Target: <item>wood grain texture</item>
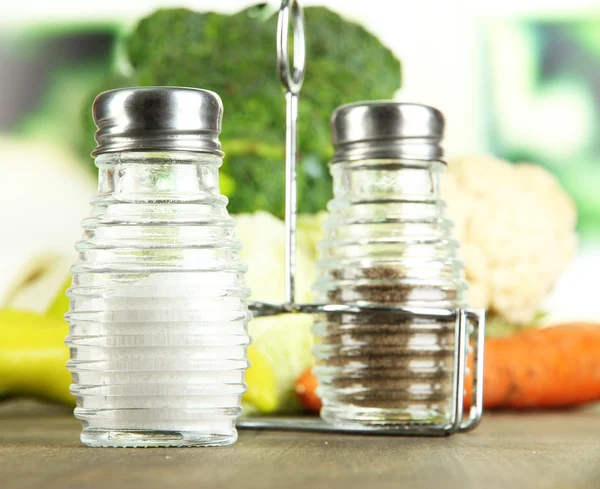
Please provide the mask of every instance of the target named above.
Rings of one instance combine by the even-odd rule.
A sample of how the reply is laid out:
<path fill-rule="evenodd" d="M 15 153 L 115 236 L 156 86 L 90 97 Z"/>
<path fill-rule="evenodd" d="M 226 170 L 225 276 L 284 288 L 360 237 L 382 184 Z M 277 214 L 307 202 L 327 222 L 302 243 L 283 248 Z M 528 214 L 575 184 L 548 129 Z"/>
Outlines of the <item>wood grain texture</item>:
<path fill-rule="evenodd" d="M 83 447 L 79 441 L 80 424 L 64 409 L 19 404 L 11 406 L 0 405 L 0 488 L 5 489 L 128 489 L 166 487 L 188 488 L 335 489 L 366 488 L 439 489 L 531 489 L 600 489 L 600 414 L 592 412 L 486 415 L 483 423 L 474 433 L 441 439 L 376 437 L 306 433 L 242 431 L 238 442 L 233 447 L 217 448 L 148 449 L 94 449 Z"/>

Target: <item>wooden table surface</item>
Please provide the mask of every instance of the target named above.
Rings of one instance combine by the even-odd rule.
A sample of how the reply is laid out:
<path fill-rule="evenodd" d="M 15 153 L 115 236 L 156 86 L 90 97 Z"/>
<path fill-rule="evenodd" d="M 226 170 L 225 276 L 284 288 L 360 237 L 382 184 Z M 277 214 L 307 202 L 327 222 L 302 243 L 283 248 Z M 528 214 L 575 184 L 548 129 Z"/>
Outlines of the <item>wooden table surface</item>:
<path fill-rule="evenodd" d="M 574 412 L 531 414 L 487 414 L 481 426 L 473 433 L 445 438 L 401 438 L 309 433 L 241 431 L 238 442 L 230 447 L 216 448 L 146 449 L 93 449 L 82 446 L 79 441 L 80 424 L 64 409 L 38 405 L 3 403 L 0 407 L 0 489 L 76 489 L 205 488 L 318 489 L 382 488 L 467 489 L 543 489 L 550 488 L 563 489 L 600 489 L 600 412 Z"/>

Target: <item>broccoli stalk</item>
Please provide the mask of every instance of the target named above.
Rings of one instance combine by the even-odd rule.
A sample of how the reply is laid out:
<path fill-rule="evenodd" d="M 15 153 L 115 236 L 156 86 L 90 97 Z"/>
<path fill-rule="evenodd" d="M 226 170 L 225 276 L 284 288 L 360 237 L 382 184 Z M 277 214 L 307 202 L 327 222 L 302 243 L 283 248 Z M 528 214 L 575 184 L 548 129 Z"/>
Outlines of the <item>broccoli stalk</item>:
<path fill-rule="evenodd" d="M 222 172 L 232 181 L 229 210 L 235 213 L 265 210 L 279 217 L 284 216 L 284 103 L 279 79 L 276 73 L 275 35 L 277 19 L 262 6 L 255 6 L 232 15 L 213 13 L 199 13 L 184 9 L 159 10 L 140 21 L 135 30 L 124 39 L 124 49 L 132 73 L 125 76 L 115 71 L 108 74 L 99 91 L 124 86 L 151 86 L 155 85 L 199 87 L 217 92 L 223 99 L 225 110 L 221 140 L 226 156 Z M 324 208 L 331 195 L 331 179 L 326 165 L 331 153 L 329 123 L 330 114 L 339 105 L 356 101 L 390 98 L 400 85 L 400 63 L 388 49 L 363 28 L 322 7 L 305 8 L 307 51 L 306 75 L 299 106 L 299 141 L 298 200 L 300 212 L 315 212 Z M 86 143 L 92 143 L 93 128 L 88 105 L 86 109 Z"/>

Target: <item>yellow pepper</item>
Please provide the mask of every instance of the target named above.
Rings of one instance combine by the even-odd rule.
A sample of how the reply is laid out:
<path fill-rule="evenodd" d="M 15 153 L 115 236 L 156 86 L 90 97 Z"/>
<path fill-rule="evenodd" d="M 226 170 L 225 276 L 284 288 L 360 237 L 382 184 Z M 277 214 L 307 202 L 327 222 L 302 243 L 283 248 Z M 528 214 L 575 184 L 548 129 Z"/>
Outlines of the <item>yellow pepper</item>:
<path fill-rule="evenodd" d="M 45 316 L 33 312 L 3 309 L 0 313 L 0 397 L 27 396 L 72 405 L 76 403 L 69 391 L 71 376 L 65 367 L 69 356 L 69 351 L 63 341 L 69 330 L 64 320 Z"/>
<path fill-rule="evenodd" d="M 274 370 L 271 364 L 267 360 L 252 344 L 248 349 L 248 358 L 251 364 L 246 374 L 245 379 L 248 389 L 242 398 L 243 402 L 249 404 L 257 409 L 260 413 L 270 413 L 276 410 L 278 406 L 277 384 Z"/>
<path fill-rule="evenodd" d="M 69 351 L 63 341 L 68 332 L 67 322 L 58 318 L 63 314 L 43 315 L 26 311 L 3 309 L 0 312 L 0 397 L 26 396 L 71 405 L 75 405 L 75 400 L 69 391 L 71 376 L 65 367 L 69 357 Z M 278 404 L 275 373 L 272 366 L 254 347 L 250 345 L 248 355 L 252 365 L 246 375 L 248 390 L 243 397 L 244 403 L 262 413 L 274 412 Z"/>

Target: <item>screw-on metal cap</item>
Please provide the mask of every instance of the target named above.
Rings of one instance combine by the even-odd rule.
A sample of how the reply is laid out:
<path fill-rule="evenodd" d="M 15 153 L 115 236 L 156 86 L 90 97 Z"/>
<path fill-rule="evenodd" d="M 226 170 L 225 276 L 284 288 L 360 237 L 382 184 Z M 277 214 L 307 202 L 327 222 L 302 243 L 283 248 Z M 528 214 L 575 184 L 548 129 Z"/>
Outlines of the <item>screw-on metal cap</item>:
<path fill-rule="evenodd" d="M 170 87 L 135 87 L 106 91 L 97 96 L 93 105 L 93 117 L 98 129 L 95 135 L 98 145 L 93 155 L 125 151 L 158 151 L 177 150 L 208 153 L 222 156 L 221 145 L 218 138 L 221 128 L 223 109 L 222 101 L 216 93 L 210 91 L 190 88 Z"/>
<path fill-rule="evenodd" d="M 374 101 L 372 102 L 360 102 L 339 107 L 333 112 L 331 120 L 332 137 L 335 153 L 332 162 L 351 161 L 366 159 L 387 159 L 394 158 L 443 161 L 443 150 L 440 144 L 443 137 L 444 121 L 442 113 L 436 109 L 428 106 L 387 101 Z"/>

